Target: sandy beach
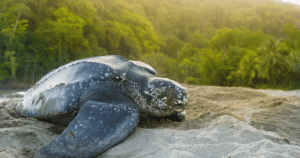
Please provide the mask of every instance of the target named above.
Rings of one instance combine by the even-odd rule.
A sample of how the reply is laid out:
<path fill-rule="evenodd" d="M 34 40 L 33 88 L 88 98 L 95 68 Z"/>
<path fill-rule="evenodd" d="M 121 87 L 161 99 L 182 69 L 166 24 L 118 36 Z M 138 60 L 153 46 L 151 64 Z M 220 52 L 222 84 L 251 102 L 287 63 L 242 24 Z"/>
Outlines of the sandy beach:
<path fill-rule="evenodd" d="M 141 120 L 138 127 L 132 135 L 123 142 L 112 148 L 96 158 L 119 157 L 217 157 L 300 157 L 300 98 L 297 91 L 263 90 L 257 90 L 249 88 L 233 87 L 201 86 L 197 86 L 182 84 L 188 89 L 190 98 L 186 111 L 186 120 L 182 122 L 175 122 L 166 118 Z M 22 118 L 15 113 L 14 108 L 18 100 L 0 102 L 0 157 L 13 158 L 21 157 L 28 158 L 32 157 L 38 148 L 50 142 L 63 131 L 65 127 L 56 125 L 30 118 Z"/>

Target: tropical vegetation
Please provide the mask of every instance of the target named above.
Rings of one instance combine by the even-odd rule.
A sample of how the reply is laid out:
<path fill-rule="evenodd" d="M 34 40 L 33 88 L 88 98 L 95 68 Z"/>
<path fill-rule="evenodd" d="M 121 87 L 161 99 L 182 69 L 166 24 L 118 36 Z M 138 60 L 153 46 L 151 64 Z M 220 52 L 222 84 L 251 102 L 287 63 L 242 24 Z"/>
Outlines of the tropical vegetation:
<path fill-rule="evenodd" d="M 87 57 L 116 54 L 132 60 L 138 60 L 148 63 L 156 69 L 159 76 L 190 84 L 229 86 L 247 86 L 261 88 L 272 88 L 295 89 L 300 87 L 300 6 L 285 3 L 280 0 L 265 0 L 259 1 L 245 0 L 115 0 L 0 0 L 0 81 L 7 80 L 29 83 L 34 83 L 51 70 L 71 61 Z"/>

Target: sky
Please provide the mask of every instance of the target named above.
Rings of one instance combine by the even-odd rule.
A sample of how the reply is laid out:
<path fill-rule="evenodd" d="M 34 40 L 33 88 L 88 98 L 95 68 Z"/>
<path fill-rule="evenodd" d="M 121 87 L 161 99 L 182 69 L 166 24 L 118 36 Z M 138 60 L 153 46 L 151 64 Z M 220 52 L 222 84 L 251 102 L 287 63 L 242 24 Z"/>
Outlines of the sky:
<path fill-rule="evenodd" d="M 300 5 L 300 0 L 283 0 L 281 1 L 287 2 L 288 1 L 292 3 L 296 3 L 296 4 Z"/>

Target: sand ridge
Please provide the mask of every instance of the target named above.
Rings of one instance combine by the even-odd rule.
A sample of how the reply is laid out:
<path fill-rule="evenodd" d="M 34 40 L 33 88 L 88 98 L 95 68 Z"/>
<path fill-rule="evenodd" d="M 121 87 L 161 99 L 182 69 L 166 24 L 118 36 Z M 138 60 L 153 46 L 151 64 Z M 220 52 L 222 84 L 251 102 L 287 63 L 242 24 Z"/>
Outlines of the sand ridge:
<path fill-rule="evenodd" d="M 188 90 L 190 97 L 186 110 L 187 116 L 184 122 L 179 123 L 169 120 L 162 119 L 158 121 L 156 120 L 144 125 L 140 125 L 140 127 L 147 128 L 168 128 L 180 130 L 200 129 L 208 126 L 208 123 L 217 118 L 226 115 L 228 115 L 246 123 L 256 128 L 268 131 L 272 131 L 282 136 L 288 137 L 288 139 L 292 139 L 300 143 L 300 97 L 291 96 L 283 97 L 269 95 L 261 91 L 250 88 L 236 87 L 201 86 L 183 84 Z"/>

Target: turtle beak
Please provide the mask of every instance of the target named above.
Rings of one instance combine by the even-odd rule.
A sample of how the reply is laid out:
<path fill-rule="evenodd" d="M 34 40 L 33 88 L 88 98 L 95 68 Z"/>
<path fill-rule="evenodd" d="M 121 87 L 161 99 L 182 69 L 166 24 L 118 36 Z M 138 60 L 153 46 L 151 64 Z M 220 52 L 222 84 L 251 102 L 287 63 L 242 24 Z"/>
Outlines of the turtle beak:
<path fill-rule="evenodd" d="M 177 94 L 177 99 L 174 103 L 174 106 L 172 106 L 172 109 L 178 113 L 183 112 L 185 110 L 185 106 L 187 105 L 188 98 L 188 94 L 186 90 L 185 89 L 182 93 L 184 94 L 182 96 L 181 92 L 178 96 Z"/>
<path fill-rule="evenodd" d="M 175 109 L 173 110 L 179 113 L 184 111 L 184 109 Z"/>
<path fill-rule="evenodd" d="M 172 108 L 173 110 L 179 113 L 179 112 L 183 112 L 185 109 L 185 105 L 183 104 L 178 104 L 174 106 L 172 106 Z"/>

